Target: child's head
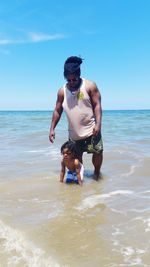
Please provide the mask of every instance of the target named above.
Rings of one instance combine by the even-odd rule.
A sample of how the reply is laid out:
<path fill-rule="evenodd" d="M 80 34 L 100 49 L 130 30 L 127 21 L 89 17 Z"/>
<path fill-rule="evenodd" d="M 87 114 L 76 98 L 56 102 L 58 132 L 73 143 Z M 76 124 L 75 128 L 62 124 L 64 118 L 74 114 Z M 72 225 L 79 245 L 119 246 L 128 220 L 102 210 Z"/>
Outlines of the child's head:
<path fill-rule="evenodd" d="M 78 157 L 78 153 L 75 143 L 72 141 L 68 141 L 64 143 L 61 147 L 61 153 L 62 155 L 64 151 L 67 150 L 67 152 L 71 152 L 73 157 L 76 158 Z"/>

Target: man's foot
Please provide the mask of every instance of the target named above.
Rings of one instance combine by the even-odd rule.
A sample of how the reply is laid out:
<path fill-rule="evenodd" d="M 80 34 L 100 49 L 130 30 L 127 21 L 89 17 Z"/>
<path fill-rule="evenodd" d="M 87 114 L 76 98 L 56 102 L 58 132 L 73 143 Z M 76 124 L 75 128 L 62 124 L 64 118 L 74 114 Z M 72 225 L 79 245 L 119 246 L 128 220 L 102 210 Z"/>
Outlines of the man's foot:
<path fill-rule="evenodd" d="M 102 176 L 100 172 L 97 173 L 95 172 L 94 171 L 93 178 L 96 182 L 97 181 L 103 178 L 102 177 Z"/>

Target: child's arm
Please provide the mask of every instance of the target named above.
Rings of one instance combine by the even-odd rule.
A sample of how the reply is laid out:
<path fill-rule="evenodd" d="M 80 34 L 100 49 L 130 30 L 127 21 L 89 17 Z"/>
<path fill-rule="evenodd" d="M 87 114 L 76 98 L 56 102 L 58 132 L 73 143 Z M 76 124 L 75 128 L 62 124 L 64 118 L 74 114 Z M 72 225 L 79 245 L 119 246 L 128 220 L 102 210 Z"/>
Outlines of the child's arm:
<path fill-rule="evenodd" d="M 60 178 L 60 182 L 63 182 L 65 174 L 65 166 L 63 162 L 63 159 L 61 162 Z"/>
<path fill-rule="evenodd" d="M 80 167 L 80 163 L 78 159 L 75 159 L 75 169 L 78 181 L 79 185 L 82 186 L 83 182 L 82 183 L 80 172 L 81 168 Z"/>

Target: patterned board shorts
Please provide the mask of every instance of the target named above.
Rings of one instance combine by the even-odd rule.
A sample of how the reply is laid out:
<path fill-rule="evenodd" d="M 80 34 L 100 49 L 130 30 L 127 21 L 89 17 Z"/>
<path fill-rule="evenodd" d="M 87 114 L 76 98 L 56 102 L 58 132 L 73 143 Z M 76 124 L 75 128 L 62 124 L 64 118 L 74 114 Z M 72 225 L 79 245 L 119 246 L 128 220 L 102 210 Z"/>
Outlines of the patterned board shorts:
<path fill-rule="evenodd" d="M 91 153 L 101 154 L 103 150 L 103 143 L 101 134 L 100 134 L 96 136 L 93 136 L 93 135 L 85 139 L 79 140 L 80 141 L 75 141 L 77 148 L 80 154 L 81 153 L 86 152 L 90 154 Z"/>

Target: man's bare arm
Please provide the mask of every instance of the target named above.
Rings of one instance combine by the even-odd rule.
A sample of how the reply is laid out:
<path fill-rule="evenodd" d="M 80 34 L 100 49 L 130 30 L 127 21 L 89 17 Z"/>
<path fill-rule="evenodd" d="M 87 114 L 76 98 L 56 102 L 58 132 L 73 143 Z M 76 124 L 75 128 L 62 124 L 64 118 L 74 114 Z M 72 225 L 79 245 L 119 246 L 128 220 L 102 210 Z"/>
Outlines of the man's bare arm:
<path fill-rule="evenodd" d="M 87 91 L 89 94 L 91 101 L 93 109 L 93 110 L 95 117 L 96 124 L 94 129 L 93 130 L 93 134 L 96 135 L 100 132 L 101 132 L 101 128 L 102 114 L 101 99 L 101 95 L 98 89 L 96 84 L 94 82 L 88 81 L 87 84 Z"/>
<path fill-rule="evenodd" d="M 50 129 L 49 138 L 50 142 L 52 142 L 53 144 L 55 137 L 55 131 L 54 131 L 56 126 L 60 119 L 61 115 L 63 111 L 63 109 L 62 104 L 64 99 L 64 95 L 63 88 L 62 88 L 58 91 L 57 98 L 55 109 L 53 113 L 52 118 Z"/>

